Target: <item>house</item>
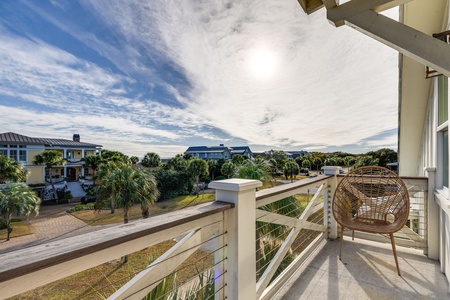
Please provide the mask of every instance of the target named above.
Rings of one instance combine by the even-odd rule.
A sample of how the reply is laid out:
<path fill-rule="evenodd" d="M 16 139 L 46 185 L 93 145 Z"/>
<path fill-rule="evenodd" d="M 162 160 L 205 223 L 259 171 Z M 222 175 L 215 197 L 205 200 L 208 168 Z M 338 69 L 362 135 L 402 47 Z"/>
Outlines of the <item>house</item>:
<path fill-rule="evenodd" d="M 428 207 L 429 213 L 436 209 L 434 217 L 429 217 L 432 226 L 429 230 L 429 238 L 434 239 L 439 253 L 429 253 L 430 257 L 439 259 L 441 263 L 441 269 L 446 275 L 450 283 L 450 219 L 449 170 L 450 160 L 449 156 L 448 119 L 449 114 L 448 97 L 448 79 L 450 68 L 437 70 L 440 66 L 435 66 L 431 63 L 421 62 L 401 54 L 399 68 L 400 72 L 399 101 L 399 143 L 398 147 L 399 171 L 400 176 L 428 176 L 430 192 L 428 193 L 429 201 L 436 206 L 432 209 Z M 450 58 L 449 31 L 449 2 L 444 0 L 431 0 L 429 1 L 414 1 L 404 4 L 400 17 L 404 24 L 435 39 L 431 41 L 422 40 L 428 48 L 436 51 L 437 58 L 440 63 L 449 65 Z M 439 54 L 438 49 L 435 45 L 444 48 L 446 52 Z"/>
<path fill-rule="evenodd" d="M 303 150 L 299 151 L 283 151 L 285 152 L 287 157 L 291 159 L 294 159 L 298 157 L 302 157 L 307 155 L 310 154 L 308 151 L 304 151 Z"/>
<path fill-rule="evenodd" d="M 247 146 L 238 146 L 228 147 L 223 145 L 225 144 L 221 144 L 218 146 L 196 146 L 190 147 L 183 153 L 190 154 L 195 157 L 201 158 L 206 160 L 211 159 L 217 160 L 220 159 L 231 160 L 232 156 L 237 154 L 249 156 L 247 157 L 252 158 L 252 153 L 251 149 Z"/>
<path fill-rule="evenodd" d="M 53 168 L 52 173 L 54 177 L 67 178 L 70 180 L 75 180 L 80 176 L 84 176 L 88 174 L 92 174 L 91 169 L 84 166 L 83 158 L 92 155 L 101 154 L 101 145 L 86 143 L 80 141 L 80 135 L 74 134 L 72 140 L 48 138 L 39 138 L 26 136 L 11 132 L 0 133 L 0 154 L 14 159 L 23 164 L 25 168 L 28 172 L 27 176 L 26 183 L 31 184 L 43 183 L 48 179 L 49 173 L 45 166 L 37 166 L 33 164 L 36 155 L 41 153 L 45 150 L 58 150 L 67 161 L 66 165 Z"/>
<path fill-rule="evenodd" d="M 248 156 L 246 157 L 252 158 L 253 156 L 253 154 L 250 148 L 251 147 L 245 146 L 233 146 L 230 148 L 232 148 L 231 152 L 232 156 L 237 155 Z"/>

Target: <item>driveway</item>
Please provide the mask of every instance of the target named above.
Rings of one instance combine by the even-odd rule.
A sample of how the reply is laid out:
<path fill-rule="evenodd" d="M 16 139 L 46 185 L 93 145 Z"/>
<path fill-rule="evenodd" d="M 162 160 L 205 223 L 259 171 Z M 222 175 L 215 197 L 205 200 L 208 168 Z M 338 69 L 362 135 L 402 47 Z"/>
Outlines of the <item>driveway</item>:
<path fill-rule="evenodd" d="M 101 229 L 104 226 L 90 226 L 65 211 L 76 205 L 75 203 L 52 205 L 41 206 L 40 214 L 36 217 L 29 217 L 28 222 L 34 234 L 11 238 L 10 241 L 0 240 L 0 254 L 14 250 L 39 244 L 47 241 L 59 239 Z"/>

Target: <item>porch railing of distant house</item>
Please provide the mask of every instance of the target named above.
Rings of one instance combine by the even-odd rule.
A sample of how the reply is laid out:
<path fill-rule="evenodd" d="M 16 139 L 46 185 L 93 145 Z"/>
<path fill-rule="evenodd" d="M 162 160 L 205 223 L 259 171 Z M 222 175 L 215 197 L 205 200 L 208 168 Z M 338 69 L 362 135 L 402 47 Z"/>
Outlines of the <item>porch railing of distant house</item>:
<path fill-rule="evenodd" d="M 256 192 L 256 188 L 261 185 L 260 181 L 236 179 L 212 182 L 209 187 L 216 189 L 216 201 L 191 207 L 178 211 L 65 239 L 58 240 L 0 255 L 0 298 L 13 296 L 126 255 L 176 237 L 178 242 L 111 295 L 110 299 L 142 298 L 161 282 L 191 262 L 191 255 L 198 249 L 204 249 L 204 253 L 213 256 L 211 264 L 205 269 L 198 269 L 201 274 L 213 274 L 213 299 L 270 299 L 298 267 L 315 251 L 325 244 L 325 238 L 337 238 L 338 228 L 331 215 L 331 200 L 340 177 L 337 168 L 329 168 L 327 174 Z M 426 179 L 410 178 L 406 180 L 411 196 L 418 199 L 410 221 L 411 227 L 396 237 L 399 244 L 427 249 L 427 213 L 420 210 L 426 207 L 427 189 Z M 198 275 L 176 287 L 177 291 L 186 291 L 198 285 Z M 381 239 L 375 236 L 362 236 L 371 239 Z M 288 197 L 295 197 L 299 202 Z"/>

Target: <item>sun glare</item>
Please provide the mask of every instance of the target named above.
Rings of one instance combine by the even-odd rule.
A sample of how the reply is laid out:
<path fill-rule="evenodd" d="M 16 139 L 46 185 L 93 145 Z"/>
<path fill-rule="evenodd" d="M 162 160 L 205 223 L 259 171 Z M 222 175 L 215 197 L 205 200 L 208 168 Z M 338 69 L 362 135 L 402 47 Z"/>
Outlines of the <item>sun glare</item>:
<path fill-rule="evenodd" d="M 252 75 L 258 78 L 265 79 L 270 78 L 274 74 L 276 67 L 276 60 L 274 54 L 266 50 L 258 50 L 252 54 L 249 61 L 250 71 Z"/>

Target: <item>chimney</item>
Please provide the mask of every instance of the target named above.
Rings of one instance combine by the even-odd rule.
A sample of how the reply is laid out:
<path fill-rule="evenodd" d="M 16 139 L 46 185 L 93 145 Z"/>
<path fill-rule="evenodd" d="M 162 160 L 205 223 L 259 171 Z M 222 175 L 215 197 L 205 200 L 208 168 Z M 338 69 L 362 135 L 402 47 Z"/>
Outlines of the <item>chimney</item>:
<path fill-rule="evenodd" d="M 80 135 L 78 134 L 74 134 L 73 137 L 73 141 L 76 142 L 80 142 Z"/>

